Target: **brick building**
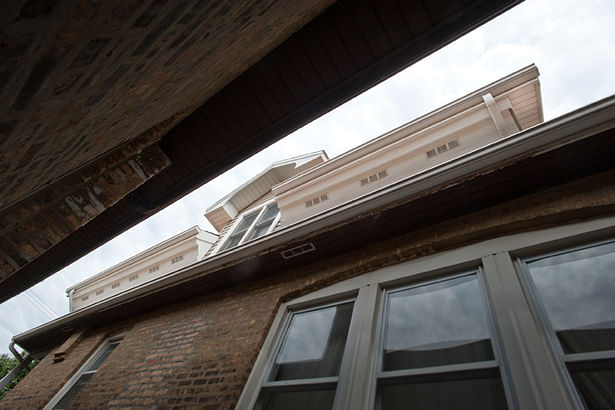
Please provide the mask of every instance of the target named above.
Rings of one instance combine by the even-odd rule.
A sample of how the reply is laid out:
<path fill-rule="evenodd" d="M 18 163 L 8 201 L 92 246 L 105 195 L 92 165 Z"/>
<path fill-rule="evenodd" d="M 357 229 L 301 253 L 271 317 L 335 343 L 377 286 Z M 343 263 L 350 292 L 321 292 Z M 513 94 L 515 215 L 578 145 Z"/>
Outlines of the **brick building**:
<path fill-rule="evenodd" d="M 10 299 L 279 139 L 520 3 L 522 0 L 441 0 L 435 3 L 418 0 L 397 0 L 373 4 L 373 0 L 246 0 L 242 1 L 164 0 L 17 0 L 0 2 L 0 302 Z"/>
<path fill-rule="evenodd" d="M 612 156 L 615 146 L 615 98 L 610 97 L 543 124 L 537 68 L 529 66 L 329 161 L 324 153 L 316 153 L 277 163 L 209 208 L 206 215 L 221 233 L 206 259 L 16 336 L 14 340 L 43 361 L 0 403 L 7 407 L 62 407 L 73 391 L 69 407 L 109 407 L 314 409 L 476 408 L 606 408 L 615 406 L 613 367 L 614 297 L 615 172 Z"/>

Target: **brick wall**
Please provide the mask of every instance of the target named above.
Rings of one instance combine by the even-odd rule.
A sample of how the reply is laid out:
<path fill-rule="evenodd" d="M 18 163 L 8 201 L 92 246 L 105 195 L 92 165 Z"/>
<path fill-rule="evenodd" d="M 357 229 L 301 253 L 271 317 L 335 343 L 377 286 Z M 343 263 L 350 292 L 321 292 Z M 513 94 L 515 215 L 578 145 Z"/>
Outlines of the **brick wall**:
<path fill-rule="evenodd" d="M 234 407 L 281 301 L 290 299 L 347 278 L 428 254 L 497 236 L 530 229 L 536 229 L 608 214 L 615 215 L 615 172 L 611 171 L 525 197 L 362 249 L 290 271 L 178 304 L 167 306 L 111 326 L 90 330 L 66 356 L 64 361 L 53 364 L 53 354 L 49 354 L 1 403 L 1 407 L 13 408 L 38 407 L 47 402 L 105 337 L 119 331 L 127 331 L 124 340 L 75 399 L 71 407 L 101 408 L 134 407 L 230 409 Z"/>
<path fill-rule="evenodd" d="M 160 136 L 206 100 L 331 4 L 331 0 L 292 2 L 253 0 L 237 2 L 142 0 L 75 1 L 71 0 L 17 0 L 2 2 L 0 52 L 0 155 L 4 167 L 0 179 L 0 203 L 4 206 L 60 178 L 65 174 L 139 135 L 164 120 L 171 119 Z"/>
<path fill-rule="evenodd" d="M 0 402 L 0 408 L 28 408 L 30 409 L 43 407 L 68 380 L 72 375 L 76 369 L 80 367 L 95 350 L 104 339 L 100 332 L 95 332 L 84 337 L 79 341 L 63 361 L 54 363 L 53 358 L 53 352 L 49 354 L 30 372 L 26 378 L 21 381 L 15 389 Z"/>

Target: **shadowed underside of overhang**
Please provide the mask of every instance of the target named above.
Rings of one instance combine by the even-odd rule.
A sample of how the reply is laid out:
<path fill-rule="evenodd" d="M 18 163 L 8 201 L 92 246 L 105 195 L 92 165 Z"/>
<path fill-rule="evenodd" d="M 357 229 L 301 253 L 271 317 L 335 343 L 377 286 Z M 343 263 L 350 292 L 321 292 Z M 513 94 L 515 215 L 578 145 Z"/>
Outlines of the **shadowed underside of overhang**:
<path fill-rule="evenodd" d="M 615 215 L 613 181 L 615 166 L 611 154 L 615 148 L 615 131 L 612 113 L 615 109 L 615 100 L 610 98 L 608 111 L 580 116 L 558 123 L 540 125 L 524 133 L 526 143 L 500 144 L 501 150 L 489 151 L 490 155 L 476 154 L 486 162 L 472 160 L 454 168 L 456 172 L 427 172 L 404 183 L 394 190 L 379 192 L 342 210 L 332 210 L 319 221 L 317 216 L 303 226 L 294 226 L 241 246 L 234 252 L 215 256 L 177 273 L 175 282 L 170 275 L 168 284 L 151 282 L 139 290 L 62 317 L 15 337 L 15 342 L 40 357 L 82 326 L 100 326 L 126 319 L 126 314 L 137 315 L 169 304 L 181 302 L 222 289 L 228 289 L 268 277 L 300 271 L 311 265 L 327 266 L 331 258 L 344 258 L 362 253 L 362 263 L 370 264 L 370 245 L 386 248 L 401 235 L 411 242 L 414 235 L 428 230 L 438 239 L 424 244 L 411 258 L 434 254 L 434 247 L 457 247 L 490 238 L 552 226 Z M 279 252 L 307 243 L 313 244 L 315 250 L 290 259 L 283 258 Z M 526 207 L 534 209 L 526 214 L 508 219 L 506 210 Z M 490 214 L 508 222 L 491 226 L 483 226 L 484 216 Z M 464 225 L 465 234 L 449 234 Z M 390 252 L 391 263 L 397 263 L 398 254 Z M 592 193 L 584 200 L 583 193 Z"/>
<path fill-rule="evenodd" d="M 81 2 L 42 0 L 29 0 L 4 4 L 0 73 L 1 98 L 0 145 L 2 205 L 0 219 L 3 236 L 0 248 L 0 302 L 19 293 L 264 147 L 514 5 L 518 1 L 340 1 L 330 6 L 328 1 L 299 2 L 259 1 L 242 3 L 185 1 Z M 130 143 L 137 136 L 143 144 Z M 135 180 L 125 183 L 133 171 Z"/>

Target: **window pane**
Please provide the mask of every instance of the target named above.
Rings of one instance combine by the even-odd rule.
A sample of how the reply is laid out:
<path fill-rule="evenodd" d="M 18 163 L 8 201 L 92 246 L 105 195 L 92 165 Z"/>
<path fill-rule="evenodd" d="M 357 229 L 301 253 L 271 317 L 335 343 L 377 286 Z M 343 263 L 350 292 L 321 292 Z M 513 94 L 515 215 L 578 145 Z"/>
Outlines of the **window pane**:
<path fill-rule="evenodd" d="M 335 395 L 335 389 L 325 390 L 285 392 L 262 392 L 255 407 L 258 410 L 299 410 L 330 409 L 332 408 Z"/>
<path fill-rule="evenodd" d="M 249 239 L 255 239 L 260 237 L 267 233 L 273 221 L 271 219 L 269 222 L 262 224 L 257 225 L 251 235 Z"/>
<path fill-rule="evenodd" d="M 276 217 L 279 212 L 278 206 L 275 203 L 268 206 L 263 215 L 258 222 L 262 222 L 273 219 Z"/>
<path fill-rule="evenodd" d="M 87 384 L 89 380 L 93 375 L 95 373 L 88 373 L 82 375 L 77 381 L 68 391 L 62 398 L 53 408 L 56 409 L 64 409 L 82 388 Z"/>
<path fill-rule="evenodd" d="M 270 380 L 282 380 L 336 376 L 339 372 L 351 318 L 353 306 L 353 301 L 321 309 L 293 314 L 282 346 L 275 360 L 270 378 Z"/>
<path fill-rule="evenodd" d="M 615 349 L 615 242 L 583 249 L 545 258 L 528 263 L 530 274 L 553 327 L 565 353 L 572 353 Z"/>
<path fill-rule="evenodd" d="M 587 407 L 591 409 L 615 409 L 615 370 L 611 369 L 607 370 L 581 371 L 570 371 L 573 379 Z"/>
<path fill-rule="evenodd" d="M 378 389 L 376 409 L 385 410 L 410 410 L 414 409 L 427 410 L 446 410 L 450 409 L 463 410 L 480 410 L 505 409 L 507 408 L 504 390 L 500 378 L 495 376 L 482 378 L 445 381 L 437 381 L 408 384 L 380 385 Z"/>
<path fill-rule="evenodd" d="M 251 226 L 258 214 L 258 212 L 255 212 L 251 214 L 246 216 L 245 216 L 237 227 L 233 232 L 235 234 L 239 233 L 244 232 Z"/>
<path fill-rule="evenodd" d="M 88 371 L 97 370 L 100 366 L 113 351 L 119 344 L 119 341 L 115 342 L 111 342 L 108 346 L 94 362 L 91 366 L 90 365 L 86 371 Z"/>
<path fill-rule="evenodd" d="M 267 233 L 273 221 L 279 212 L 278 205 L 274 203 L 267 208 L 251 233 L 248 240 L 259 238 Z"/>
<path fill-rule="evenodd" d="M 231 236 L 228 241 L 225 245 L 224 249 L 228 249 L 237 246 L 243 236 L 243 233 L 240 234 Z"/>
<path fill-rule="evenodd" d="M 390 293 L 388 299 L 384 345 L 383 371 L 428 367 L 460 363 L 494 360 L 489 336 L 488 324 L 481 291 L 475 275 L 468 275 L 447 280 Z"/>

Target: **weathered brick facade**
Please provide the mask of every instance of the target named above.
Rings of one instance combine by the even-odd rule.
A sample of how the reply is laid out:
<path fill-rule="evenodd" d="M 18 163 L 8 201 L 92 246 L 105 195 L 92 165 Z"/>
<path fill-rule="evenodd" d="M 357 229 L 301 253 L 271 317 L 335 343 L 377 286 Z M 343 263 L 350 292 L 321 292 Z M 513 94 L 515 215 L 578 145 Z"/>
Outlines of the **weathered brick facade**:
<path fill-rule="evenodd" d="M 173 305 L 161 307 L 144 315 L 133 317 L 127 311 L 125 321 L 101 328 L 87 330 L 60 362 L 54 363 L 53 350 L 0 404 L 4 408 L 37 408 L 46 404 L 103 340 L 114 333 L 126 332 L 123 341 L 71 404 L 71 408 L 122 408 L 135 407 L 228 409 L 234 407 L 251 370 L 280 303 L 344 279 L 426 255 L 491 238 L 518 232 L 554 226 L 615 214 L 615 171 L 608 171 L 505 203 L 349 253 L 249 283 L 240 283 L 235 287 Z"/>
<path fill-rule="evenodd" d="M 20 213 L 34 215 L 36 220 L 22 221 L 0 244 L 0 300 L 7 300 L 48 276 L 265 147 L 520 2 L 516 0 L 462 2 L 449 0 L 435 4 L 416 1 L 375 4 L 369 0 L 358 1 L 309 0 L 300 2 L 284 0 L 214 1 L 190 0 L 17 0 L 3 2 L 0 17 L 0 202 L 0 221 Z M 108 191 L 96 184 L 105 200 L 87 201 L 83 189 L 76 193 L 83 203 L 74 203 L 73 191 L 62 197 L 65 186 L 74 187 L 72 181 L 97 179 L 101 174 L 113 178 L 118 160 L 133 160 L 134 152 L 117 159 L 123 147 L 143 135 L 170 160 L 163 170 L 134 183 L 116 185 Z M 37 214 L 41 192 L 59 202 L 50 222 L 48 212 Z M 107 170 L 91 170 L 108 162 Z M 47 225 L 38 232 L 39 224 Z"/>
<path fill-rule="evenodd" d="M 0 57 L 0 155 L 4 168 L 0 183 L 2 206 L 17 200 L 58 179 L 72 170 L 127 142 L 156 125 L 162 125 L 159 138 L 199 105 L 331 3 L 326 1 L 296 3 L 292 2 L 253 1 L 240 3 L 154 0 L 108 1 L 23 0 L 3 3 Z"/>

